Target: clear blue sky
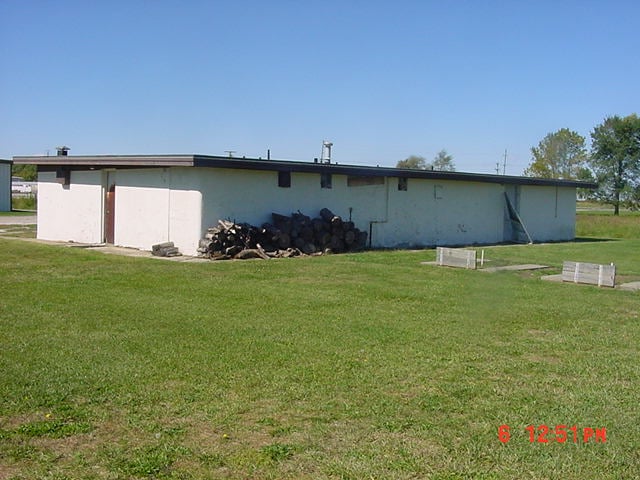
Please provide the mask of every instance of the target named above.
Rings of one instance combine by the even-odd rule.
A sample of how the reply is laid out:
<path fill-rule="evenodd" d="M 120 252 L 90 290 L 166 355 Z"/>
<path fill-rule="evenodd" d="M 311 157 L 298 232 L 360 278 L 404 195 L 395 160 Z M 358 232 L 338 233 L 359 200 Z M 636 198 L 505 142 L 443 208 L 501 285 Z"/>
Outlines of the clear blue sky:
<path fill-rule="evenodd" d="M 390 166 L 414 153 L 430 159 L 443 148 L 453 155 L 458 171 L 493 172 L 507 150 L 507 174 L 520 175 L 530 160 L 530 149 L 548 133 L 567 126 L 585 136 L 608 115 L 640 112 L 640 1 L 378 1 L 232 0 L 135 1 L 0 0 L 0 158 L 54 152 L 58 144 L 70 145 L 72 154 L 194 153 L 224 155 L 225 150 L 235 150 L 237 156 L 265 157 L 268 148 L 275 159 L 310 160 L 320 155 L 322 139 L 333 140 L 333 160 L 340 163 Z"/>

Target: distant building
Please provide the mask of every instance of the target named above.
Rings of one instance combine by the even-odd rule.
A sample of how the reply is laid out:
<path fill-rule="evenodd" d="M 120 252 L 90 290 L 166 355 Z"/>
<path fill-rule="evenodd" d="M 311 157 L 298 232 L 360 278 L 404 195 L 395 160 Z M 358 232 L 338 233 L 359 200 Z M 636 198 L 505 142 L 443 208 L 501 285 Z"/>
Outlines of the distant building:
<path fill-rule="evenodd" d="M 0 211 L 11 211 L 11 179 L 12 161 L 0 159 Z"/>
<path fill-rule="evenodd" d="M 11 192 L 15 194 L 35 194 L 37 190 L 37 182 L 30 182 L 26 181 L 21 177 L 13 176 L 11 180 Z"/>
<path fill-rule="evenodd" d="M 196 155 L 115 155 L 83 156 L 60 155 L 56 156 L 14 157 L 14 163 L 38 165 L 38 238 L 89 243 L 108 243 L 147 250 L 154 244 L 172 240 L 183 254 L 196 254 L 198 244 L 208 227 L 216 225 L 220 218 L 259 225 L 271 221 L 271 212 L 287 214 L 298 211 L 314 217 L 324 206 L 368 232 L 371 247 L 412 247 L 446 245 L 492 244 L 513 241 L 557 241 L 574 239 L 575 234 L 576 188 L 595 188 L 591 183 L 495 175 L 357 166 L 319 162 L 298 162 Z"/>

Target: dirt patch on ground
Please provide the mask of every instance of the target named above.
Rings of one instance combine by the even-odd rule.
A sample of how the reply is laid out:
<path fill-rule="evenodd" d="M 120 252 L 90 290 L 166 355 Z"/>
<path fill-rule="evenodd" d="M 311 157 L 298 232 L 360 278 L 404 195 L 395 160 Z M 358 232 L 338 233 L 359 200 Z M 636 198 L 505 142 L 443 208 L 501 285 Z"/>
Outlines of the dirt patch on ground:
<path fill-rule="evenodd" d="M 4 464 L 0 463 L 0 480 L 7 480 L 16 476 L 19 472 L 19 471 L 18 467 L 12 466 L 2 465 Z"/>
<path fill-rule="evenodd" d="M 0 225 L 35 225 L 37 222 L 37 215 L 0 215 Z"/>
<path fill-rule="evenodd" d="M 530 329 L 526 332 L 535 337 L 543 338 L 553 334 L 554 332 L 547 330 Z"/>
<path fill-rule="evenodd" d="M 550 356 L 545 356 L 534 354 L 527 354 L 524 358 L 531 362 L 537 363 L 556 364 L 560 364 L 560 359 L 556 357 Z"/>

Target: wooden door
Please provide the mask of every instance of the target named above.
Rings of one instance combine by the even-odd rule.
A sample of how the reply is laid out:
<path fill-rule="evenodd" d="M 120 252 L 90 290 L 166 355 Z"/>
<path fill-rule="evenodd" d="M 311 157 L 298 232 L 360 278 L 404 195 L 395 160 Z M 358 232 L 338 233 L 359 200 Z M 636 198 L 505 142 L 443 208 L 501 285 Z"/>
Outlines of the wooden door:
<path fill-rule="evenodd" d="M 105 239 L 106 243 L 114 244 L 115 222 L 115 184 L 112 184 L 109 188 L 106 194 L 105 211 Z"/>

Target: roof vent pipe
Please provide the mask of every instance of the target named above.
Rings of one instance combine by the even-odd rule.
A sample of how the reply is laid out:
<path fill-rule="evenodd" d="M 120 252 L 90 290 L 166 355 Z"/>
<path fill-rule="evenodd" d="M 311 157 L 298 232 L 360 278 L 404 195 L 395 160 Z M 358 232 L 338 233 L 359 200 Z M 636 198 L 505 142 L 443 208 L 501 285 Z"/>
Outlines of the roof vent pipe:
<path fill-rule="evenodd" d="M 331 149 L 333 145 L 333 143 L 329 141 L 324 140 L 323 143 L 322 152 L 320 160 L 321 163 L 326 163 L 330 164 L 331 162 Z"/>
<path fill-rule="evenodd" d="M 70 149 L 69 147 L 65 146 L 58 146 L 60 147 L 56 147 L 57 152 L 57 156 L 67 156 Z"/>

